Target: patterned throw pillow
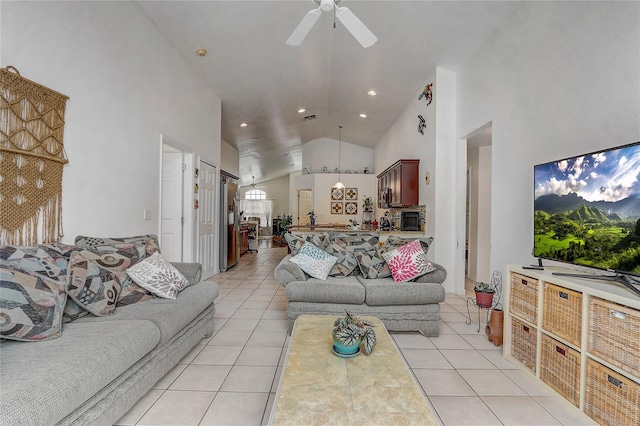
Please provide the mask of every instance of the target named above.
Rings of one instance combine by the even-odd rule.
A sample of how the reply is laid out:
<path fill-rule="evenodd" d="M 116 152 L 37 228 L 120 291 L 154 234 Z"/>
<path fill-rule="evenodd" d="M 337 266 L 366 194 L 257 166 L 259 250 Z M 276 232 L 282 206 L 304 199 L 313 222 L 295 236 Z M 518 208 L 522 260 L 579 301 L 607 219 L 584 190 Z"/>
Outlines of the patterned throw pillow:
<path fill-rule="evenodd" d="M 381 254 L 389 266 L 393 276 L 394 282 L 406 282 L 425 274 L 435 269 L 431 263 L 427 261 L 426 256 L 418 240 L 415 240 L 389 252 Z"/>
<path fill-rule="evenodd" d="M 375 253 L 367 252 L 356 252 L 355 256 L 358 262 L 359 268 L 364 277 L 368 279 L 373 279 L 389 277 L 393 274 L 386 262 L 380 253 L 376 251 Z"/>
<path fill-rule="evenodd" d="M 157 235 L 151 234 L 138 236 L 109 238 L 97 237 L 77 236 L 75 239 L 75 243 L 78 247 L 91 249 L 102 246 L 117 246 L 134 243 L 143 245 L 145 254 L 147 255 L 142 258 L 150 256 L 154 253 L 160 251 L 160 248 Z"/>
<path fill-rule="evenodd" d="M 102 316 L 107 315 L 115 311 L 117 299 L 122 287 L 122 283 L 126 280 L 126 274 L 122 272 L 113 271 L 103 267 L 89 260 L 80 252 L 72 252 L 70 259 L 68 277 L 67 294 L 80 306 L 91 313 L 97 316 Z"/>
<path fill-rule="evenodd" d="M 326 241 L 339 244 L 346 248 L 350 253 L 363 252 L 367 252 L 371 253 L 374 252 L 379 242 L 379 232 L 362 233 L 327 232 L 325 236 Z"/>
<path fill-rule="evenodd" d="M 326 243 L 324 235 L 319 233 L 310 234 L 306 234 L 301 236 L 288 233 L 285 234 L 285 239 L 291 251 L 292 255 L 296 255 L 305 242 L 310 242 L 316 246 L 320 248 L 324 248 Z"/>
<path fill-rule="evenodd" d="M 0 270 L 0 338 L 23 341 L 41 341 L 59 337 L 62 329 L 62 314 L 67 296 L 64 289 L 64 283 L 29 272 L 2 266 Z"/>
<path fill-rule="evenodd" d="M 81 253 L 84 257 L 104 268 L 114 271 L 125 271 L 132 266 L 141 260 L 146 257 L 145 250 L 145 246 L 138 243 L 129 243 L 125 244 L 108 246 L 93 246 L 88 249 L 82 250 Z M 121 291 L 120 291 L 117 302 L 117 306 L 124 306 L 152 299 L 153 296 L 143 288 L 137 284 L 125 273 Z"/>
<path fill-rule="evenodd" d="M 127 270 L 130 277 L 139 285 L 152 293 L 164 298 L 171 299 L 176 299 L 177 294 L 189 285 L 189 281 L 168 261 L 158 252 L 157 252 Z"/>
<path fill-rule="evenodd" d="M 293 256 L 290 260 L 291 262 L 296 264 L 304 271 L 311 276 L 318 279 L 325 280 L 338 258 L 327 253 L 309 242 L 305 242 L 297 255 Z"/>
<path fill-rule="evenodd" d="M 345 277 L 351 274 L 357 266 L 358 264 L 357 260 L 353 253 L 349 252 L 347 248 L 337 243 L 330 243 L 324 250 L 327 254 L 334 256 L 338 259 L 329 273 L 329 276 L 338 277 Z"/>
<path fill-rule="evenodd" d="M 425 254 L 427 254 L 431 245 L 433 241 L 433 237 L 430 237 L 406 238 L 394 235 L 390 235 L 386 241 L 383 247 L 383 251 L 390 251 L 416 239 L 420 242 L 421 247 Z"/>

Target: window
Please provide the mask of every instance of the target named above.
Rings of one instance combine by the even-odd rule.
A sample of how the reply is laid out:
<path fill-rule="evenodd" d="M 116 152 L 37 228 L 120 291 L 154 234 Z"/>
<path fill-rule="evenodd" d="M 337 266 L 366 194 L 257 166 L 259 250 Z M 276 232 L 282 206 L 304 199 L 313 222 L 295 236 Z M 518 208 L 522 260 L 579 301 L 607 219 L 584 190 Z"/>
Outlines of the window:
<path fill-rule="evenodd" d="M 266 198 L 266 192 L 258 189 L 254 189 L 247 191 L 245 194 L 245 199 L 252 200 L 265 200 Z"/>

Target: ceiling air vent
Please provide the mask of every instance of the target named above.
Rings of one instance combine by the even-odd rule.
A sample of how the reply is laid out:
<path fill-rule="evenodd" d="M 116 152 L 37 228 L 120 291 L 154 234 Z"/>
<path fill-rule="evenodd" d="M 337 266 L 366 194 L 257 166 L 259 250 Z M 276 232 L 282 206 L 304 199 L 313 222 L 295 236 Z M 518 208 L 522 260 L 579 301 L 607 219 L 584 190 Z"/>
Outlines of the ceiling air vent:
<path fill-rule="evenodd" d="M 308 121 L 316 119 L 316 115 L 315 114 L 311 114 L 311 115 L 304 116 L 303 120 L 306 121 Z"/>

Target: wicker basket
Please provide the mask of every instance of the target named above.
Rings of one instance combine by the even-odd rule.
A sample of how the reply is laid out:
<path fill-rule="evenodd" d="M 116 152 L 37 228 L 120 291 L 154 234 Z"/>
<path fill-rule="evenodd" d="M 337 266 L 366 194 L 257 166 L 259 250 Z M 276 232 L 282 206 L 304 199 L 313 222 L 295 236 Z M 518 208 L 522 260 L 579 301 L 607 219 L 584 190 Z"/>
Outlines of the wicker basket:
<path fill-rule="evenodd" d="M 597 298 L 590 298 L 589 310 L 588 351 L 593 354 L 630 373 L 636 377 L 640 377 L 640 311 Z"/>
<path fill-rule="evenodd" d="M 537 324 L 538 283 L 538 280 L 515 273 L 511 273 L 511 281 L 509 307 L 509 311 L 513 314 L 533 324 Z"/>
<path fill-rule="evenodd" d="M 543 328 L 548 331 L 576 346 L 580 346 L 581 342 L 582 302 L 582 293 L 574 291 L 545 282 L 544 292 Z"/>
<path fill-rule="evenodd" d="M 587 363 L 585 399 L 584 412 L 600 424 L 605 425 L 617 426 L 640 425 L 640 385 L 629 379 L 588 358 Z"/>
<path fill-rule="evenodd" d="M 528 326 L 515 318 L 512 318 L 512 330 L 511 355 L 532 371 L 535 373 L 536 365 L 537 337 L 537 332 L 536 328 Z"/>
<path fill-rule="evenodd" d="M 542 335 L 542 345 L 540 375 L 541 380 L 551 387 L 566 399 L 577 407 L 579 407 L 580 401 L 580 373 L 581 354 L 577 351 L 544 334 Z"/>

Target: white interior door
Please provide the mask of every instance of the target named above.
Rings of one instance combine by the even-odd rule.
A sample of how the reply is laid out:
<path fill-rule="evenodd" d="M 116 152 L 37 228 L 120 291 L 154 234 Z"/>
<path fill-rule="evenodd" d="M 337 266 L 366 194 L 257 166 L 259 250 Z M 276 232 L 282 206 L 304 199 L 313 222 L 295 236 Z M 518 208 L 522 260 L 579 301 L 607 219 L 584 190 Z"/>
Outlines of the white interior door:
<path fill-rule="evenodd" d="M 161 230 L 162 252 L 164 257 L 171 261 L 183 261 L 183 236 L 184 216 L 183 212 L 184 184 L 184 179 L 183 154 L 180 152 L 174 152 L 164 151 L 162 158 L 162 183 Z"/>
<path fill-rule="evenodd" d="M 199 207 L 198 211 L 199 223 L 199 262 L 202 266 L 202 279 L 208 278 L 216 272 L 214 263 L 216 251 L 215 226 L 215 212 L 217 196 L 216 185 L 216 167 L 201 161 L 200 163 L 198 179 L 198 191 Z"/>
<path fill-rule="evenodd" d="M 306 225 L 310 224 L 310 219 L 307 213 L 313 210 L 313 194 L 312 190 L 308 189 L 298 190 L 298 207 L 299 225 Z"/>

